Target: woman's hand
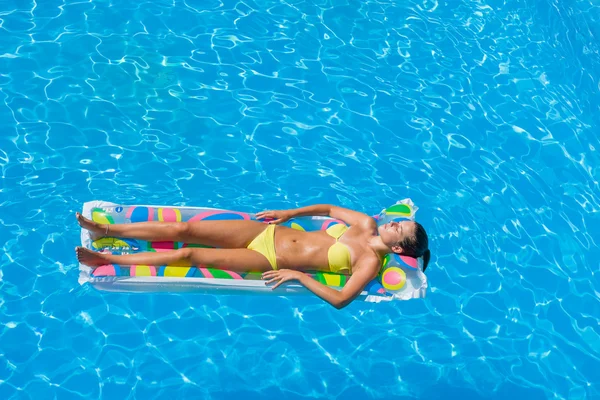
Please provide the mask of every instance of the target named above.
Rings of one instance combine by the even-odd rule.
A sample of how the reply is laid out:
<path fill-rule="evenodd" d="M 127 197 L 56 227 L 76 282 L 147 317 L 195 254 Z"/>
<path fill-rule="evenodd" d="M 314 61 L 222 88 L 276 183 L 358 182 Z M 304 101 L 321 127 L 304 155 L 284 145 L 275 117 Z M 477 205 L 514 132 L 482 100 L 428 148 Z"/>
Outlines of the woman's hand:
<path fill-rule="evenodd" d="M 274 289 L 281 285 L 282 283 L 295 280 L 299 280 L 303 274 L 298 271 L 286 269 L 281 269 L 277 270 L 268 271 L 262 274 L 262 279 L 268 281 L 264 284 L 268 285 L 276 282 L 277 283 L 271 288 Z"/>
<path fill-rule="evenodd" d="M 294 216 L 290 210 L 271 210 L 269 211 L 263 211 L 256 214 L 256 219 L 273 219 L 268 223 L 280 224 L 288 220 Z"/>

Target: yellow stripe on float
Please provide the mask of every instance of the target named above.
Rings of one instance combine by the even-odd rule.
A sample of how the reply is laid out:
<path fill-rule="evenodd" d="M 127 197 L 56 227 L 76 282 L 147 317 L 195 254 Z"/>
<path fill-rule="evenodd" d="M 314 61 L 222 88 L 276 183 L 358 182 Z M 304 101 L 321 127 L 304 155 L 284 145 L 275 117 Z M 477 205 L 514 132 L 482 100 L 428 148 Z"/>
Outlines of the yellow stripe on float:
<path fill-rule="evenodd" d="M 110 222 L 104 212 L 93 211 L 92 214 L 92 220 L 97 223 L 102 224 L 110 224 Z"/>
<path fill-rule="evenodd" d="M 300 225 L 298 223 L 292 222 L 291 224 L 291 228 L 297 230 L 301 231 L 305 231 L 305 229 Z"/>
<path fill-rule="evenodd" d="M 187 274 L 190 268 L 175 267 L 171 266 L 166 266 L 164 272 L 164 276 L 173 277 L 185 277 Z"/>
<path fill-rule="evenodd" d="M 324 276 L 325 281 L 328 286 L 341 286 L 341 276 L 336 274 L 323 274 Z"/>
<path fill-rule="evenodd" d="M 190 262 L 183 260 L 180 261 L 171 263 L 169 266 L 176 267 L 191 267 L 192 265 Z"/>
<path fill-rule="evenodd" d="M 137 265 L 136 268 L 135 272 L 136 276 L 152 276 L 150 266 L 146 265 Z"/>

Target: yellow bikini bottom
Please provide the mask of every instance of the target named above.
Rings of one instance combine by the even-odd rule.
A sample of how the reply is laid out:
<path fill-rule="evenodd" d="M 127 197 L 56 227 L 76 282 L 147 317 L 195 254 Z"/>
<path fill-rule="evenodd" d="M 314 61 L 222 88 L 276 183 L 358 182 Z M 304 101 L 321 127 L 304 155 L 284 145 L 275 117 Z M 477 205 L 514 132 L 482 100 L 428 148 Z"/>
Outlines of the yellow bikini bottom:
<path fill-rule="evenodd" d="M 276 257 L 274 236 L 275 234 L 275 225 L 268 225 L 266 229 L 257 236 L 247 247 L 248 249 L 256 251 L 266 257 L 272 267 L 273 270 L 278 270 L 277 266 Z"/>
<path fill-rule="evenodd" d="M 337 224 L 325 230 L 329 235 L 336 238 L 336 242 L 328 249 L 328 258 L 330 271 L 336 273 L 350 273 L 351 269 L 351 261 L 350 252 L 347 246 L 337 241 L 349 228 L 342 224 Z M 257 236 L 246 248 L 256 251 L 266 257 L 270 264 L 273 270 L 278 270 L 277 266 L 274 237 L 275 233 L 275 225 L 268 225 L 266 229 Z"/>

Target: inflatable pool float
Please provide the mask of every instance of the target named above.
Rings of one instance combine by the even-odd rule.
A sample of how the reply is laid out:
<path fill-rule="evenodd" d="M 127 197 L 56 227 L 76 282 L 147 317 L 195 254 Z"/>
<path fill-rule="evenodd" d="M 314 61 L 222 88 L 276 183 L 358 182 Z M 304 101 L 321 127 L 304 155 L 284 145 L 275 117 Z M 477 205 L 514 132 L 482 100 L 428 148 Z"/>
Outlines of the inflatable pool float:
<path fill-rule="evenodd" d="M 306 288 L 295 282 L 286 283 L 274 290 L 265 285 L 259 272 L 238 273 L 202 265 L 190 267 L 167 265 L 105 265 L 94 269 L 80 264 L 80 284 L 88 283 L 98 290 L 121 292 L 178 292 L 271 294 L 284 296 L 293 295 L 313 295 Z M 104 201 L 91 201 L 84 204 L 82 214 L 100 224 L 116 224 L 149 221 L 165 221 L 169 222 L 236 219 L 255 220 L 255 215 L 251 213 L 210 208 L 136 205 L 121 205 Z M 422 298 L 426 294 L 427 280 L 422 270 L 422 260 L 391 254 L 384 258 L 379 276 L 367 285 L 357 300 L 373 302 Z M 107 251 L 117 254 L 127 254 L 146 251 L 165 251 L 188 247 L 207 247 L 199 245 L 176 242 L 149 242 L 138 239 L 106 237 L 93 241 L 88 230 L 81 229 L 81 245 L 97 251 Z M 395 220 L 414 220 L 417 208 L 410 199 L 404 199 L 373 217 L 379 225 Z M 325 229 L 342 221 L 326 217 L 296 217 L 281 225 L 307 231 Z M 307 273 L 321 283 L 339 290 L 344 286 L 349 277 L 345 275 L 325 272 L 311 272 Z"/>

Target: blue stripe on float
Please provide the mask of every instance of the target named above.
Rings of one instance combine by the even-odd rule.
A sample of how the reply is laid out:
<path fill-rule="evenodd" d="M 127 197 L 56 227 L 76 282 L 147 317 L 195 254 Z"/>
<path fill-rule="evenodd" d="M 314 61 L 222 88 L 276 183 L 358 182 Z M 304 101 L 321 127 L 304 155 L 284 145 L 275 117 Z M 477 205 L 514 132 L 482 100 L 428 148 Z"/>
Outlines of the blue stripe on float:
<path fill-rule="evenodd" d="M 236 213 L 233 213 L 223 212 L 221 213 L 217 213 L 209 216 L 203 219 L 203 221 L 212 220 L 243 220 L 244 218 L 243 216 Z"/>

